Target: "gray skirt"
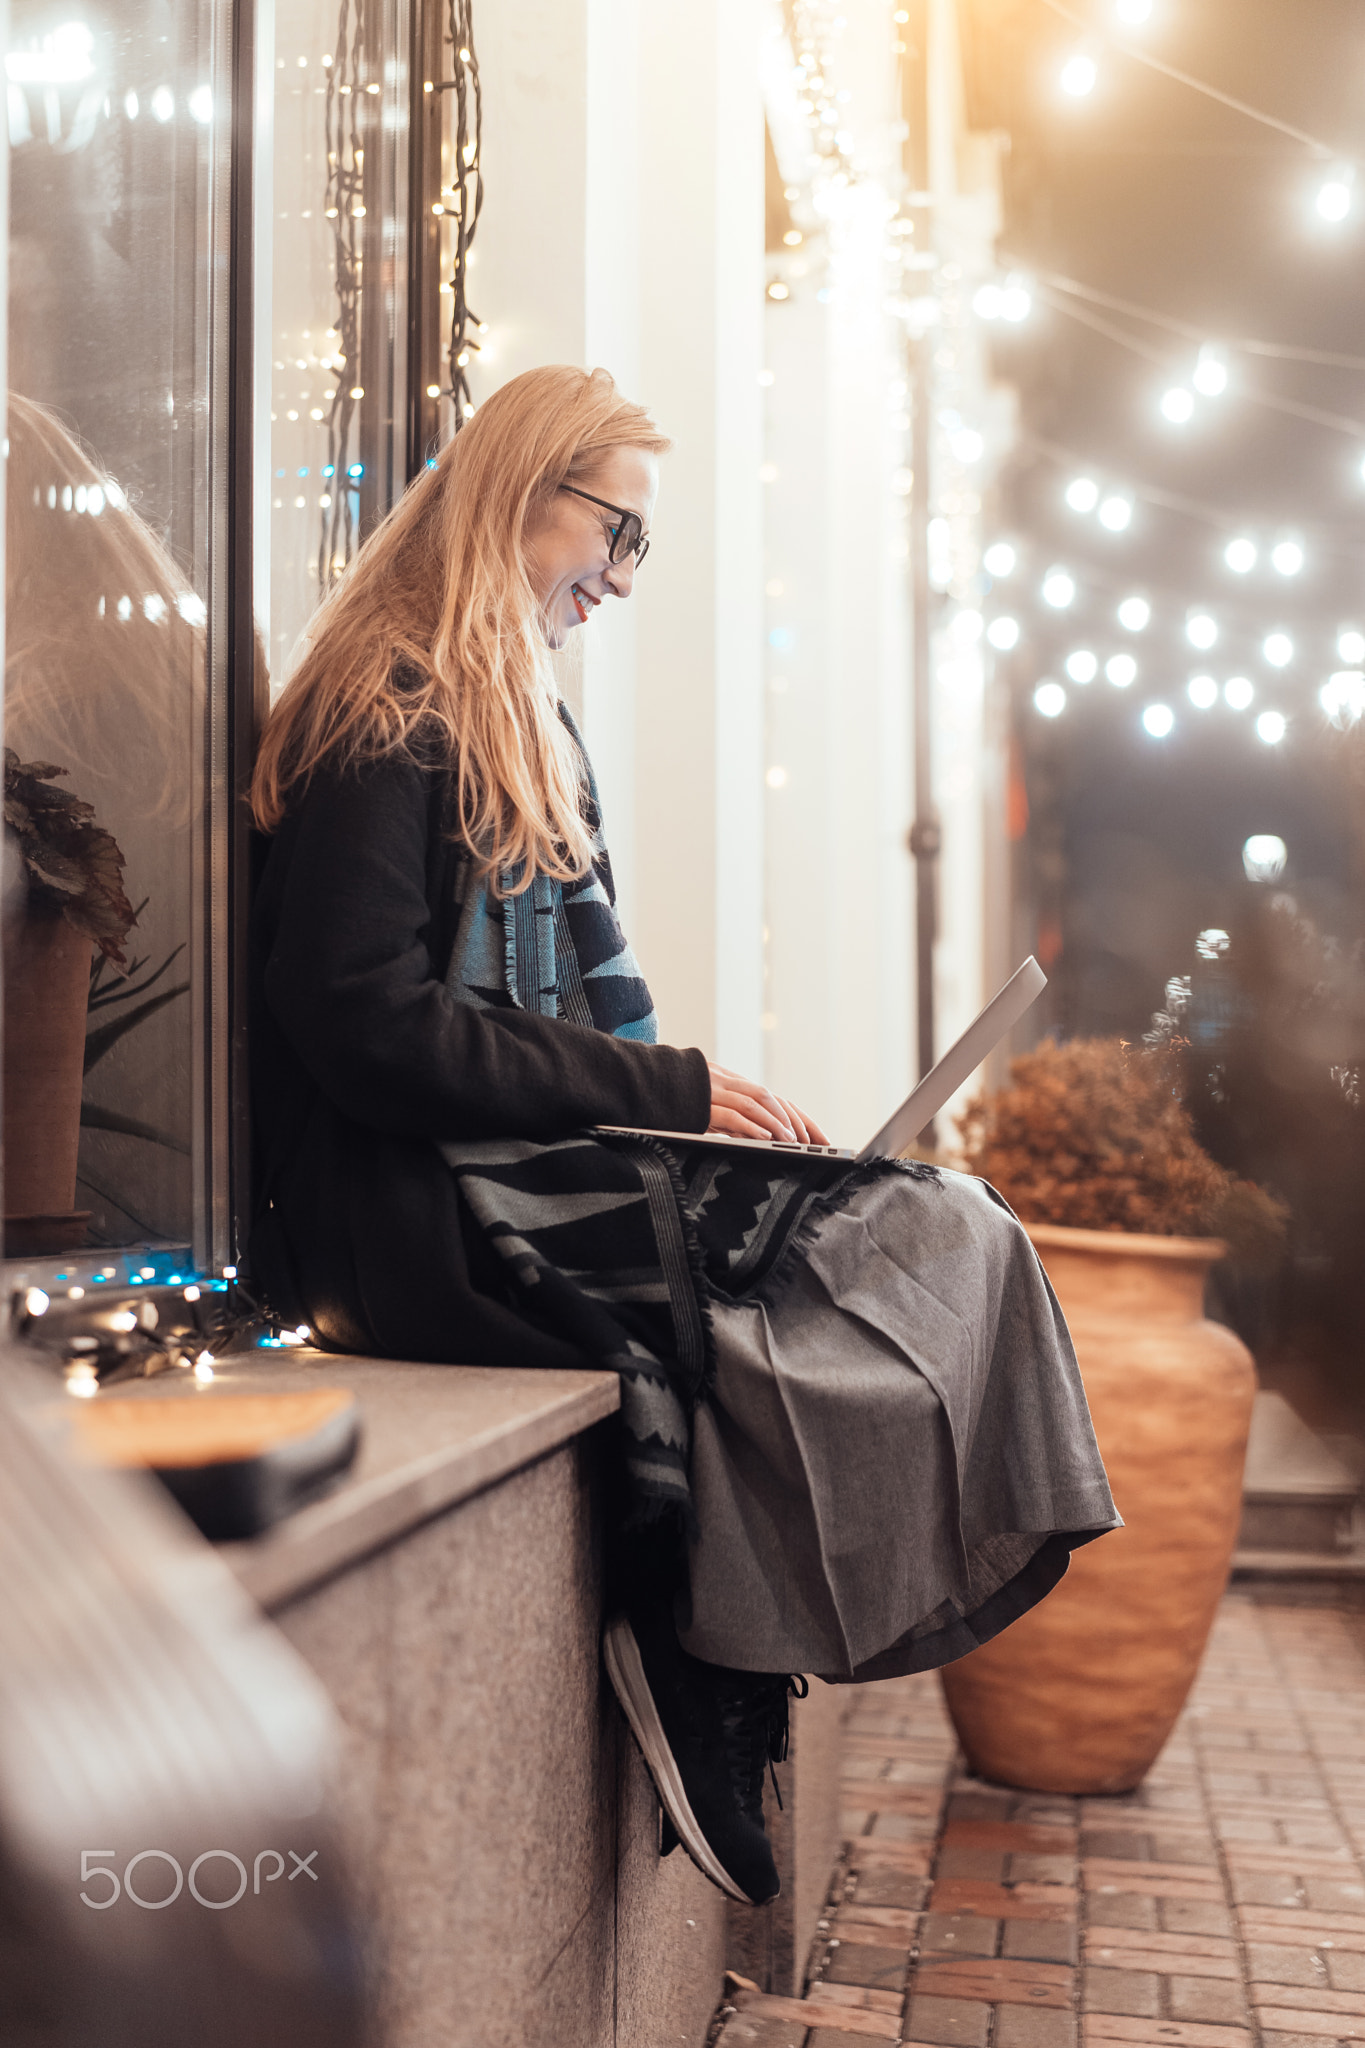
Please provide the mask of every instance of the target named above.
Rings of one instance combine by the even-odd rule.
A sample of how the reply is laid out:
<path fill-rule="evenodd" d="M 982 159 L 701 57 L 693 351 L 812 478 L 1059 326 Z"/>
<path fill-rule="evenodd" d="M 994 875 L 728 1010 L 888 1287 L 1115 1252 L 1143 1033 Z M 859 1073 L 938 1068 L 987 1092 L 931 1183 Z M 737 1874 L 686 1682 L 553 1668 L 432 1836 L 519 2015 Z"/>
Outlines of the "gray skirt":
<path fill-rule="evenodd" d="M 744 1670 L 807 1672 L 837 1683 L 895 1676 L 948 1663 L 988 1639 L 1042 1597 L 1064 1573 L 1071 1549 L 1119 1525 L 1095 1438 L 1063 1315 L 1025 1231 L 986 1183 L 945 1170 L 939 1183 L 888 1174 L 824 1219 L 801 1256 L 787 1261 L 759 1299 L 714 1303 L 715 1386 L 696 1412 L 690 1478 L 701 1533 L 690 1554 L 690 1595 L 679 1599 L 680 1640 L 696 1656 Z"/>

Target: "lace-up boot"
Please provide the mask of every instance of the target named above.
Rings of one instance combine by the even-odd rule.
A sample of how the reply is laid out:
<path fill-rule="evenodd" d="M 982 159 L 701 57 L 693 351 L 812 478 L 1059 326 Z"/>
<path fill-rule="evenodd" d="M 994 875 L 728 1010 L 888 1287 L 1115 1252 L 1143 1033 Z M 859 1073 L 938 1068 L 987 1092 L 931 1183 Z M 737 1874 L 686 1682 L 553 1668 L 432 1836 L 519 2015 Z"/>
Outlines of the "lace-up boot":
<path fill-rule="evenodd" d="M 788 1695 L 806 1696 L 804 1678 L 746 1672 L 703 1662 L 682 1650 L 666 1604 L 617 1616 L 607 1627 L 603 1648 L 607 1670 L 677 1837 L 700 1870 L 730 1896 L 744 1903 L 761 1904 L 778 1894 L 779 1881 L 763 1822 L 762 1799 L 764 1772 L 788 1753 Z"/>

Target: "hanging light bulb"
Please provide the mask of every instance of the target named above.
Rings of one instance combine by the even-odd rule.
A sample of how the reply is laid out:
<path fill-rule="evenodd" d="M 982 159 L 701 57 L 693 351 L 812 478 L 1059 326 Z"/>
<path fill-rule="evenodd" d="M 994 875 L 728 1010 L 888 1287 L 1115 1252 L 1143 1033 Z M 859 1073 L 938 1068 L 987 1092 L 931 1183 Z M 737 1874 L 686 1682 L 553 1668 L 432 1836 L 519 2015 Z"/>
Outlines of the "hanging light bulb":
<path fill-rule="evenodd" d="M 1218 637 L 1218 626 L 1213 617 L 1206 612 L 1196 611 L 1188 615 L 1185 628 L 1186 636 L 1192 646 L 1205 652 L 1216 644 Z"/>
<path fill-rule="evenodd" d="M 1254 699 L 1255 693 L 1254 686 L 1248 678 L 1239 675 L 1229 679 L 1224 687 L 1223 696 L 1229 707 L 1237 711 L 1243 711 L 1249 708 Z"/>
<path fill-rule="evenodd" d="M 1120 20 L 1127 24 L 1137 25 L 1149 19 L 1152 11 L 1152 0 L 1116 0 L 1115 13 Z"/>
<path fill-rule="evenodd" d="M 1138 668 L 1136 660 L 1130 654 L 1120 654 L 1112 657 L 1105 663 L 1105 676 L 1112 686 L 1121 689 L 1129 688 L 1136 679 Z"/>
<path fill-rule="evenodd" d="M 1149 602 L 1141 596 L 1133 595 L 1123 600 L 1117 608 L 1117 616 L 1120 624 L 1127 631 L 1136 633 L 1144 630 L 1150 621 L 1151 615 L 1151 607 Z"/>
<path fill-rule="evenodd" d="M 1205 396 L 1216 397 L 1222 395 L 1227 389 L 1229 378 L 1229 370 L 1226 351 L 1217 344 L 1208 343 L 1201 347 L 1192 377 L 1196 389 Z"/>
<path fill-rule="evenodd" d="M 1161 413 L 1171 424 L 1182 425 L 1189 423 L 1194 411 L 1194 399 L 1188 389 L 1178 386 L 1167 389 L 1160 402 Z"/>
<path fill-rule="evenodd" d="M 1086 685 L 1093 681 L 1098 671 L 1098 659 L 1091 650 L 1081 649 L 1072 652 L 1066 659 L 1065 668 L 1068 677 L 1077 684 Z"/>
<path fill-rule="evenodd" d="M 1072 480 L 1065 491 L 1065 502 L 1070 509 L 1080 514 L 1087 514 L 1094 510 L 1099 500 L 1099 486 L 1092 478 L 1081 476 Z"/>
<path fill-rule="evenodd" d="M 1278 573 L 1287 578 L 1298 574 L 1304 566 L 1305 556 L 1303 548 L 1297 541 L 1288 538 L 1278 543 L 1273 549 L 1271 555 L 1272 564 Z"/>
<path fill-rule="evenodd" d="M 1319 186 L 1314 201 L 1315 211 L 1325 221 L 1335 225 L 1345 220 L 1352 208 L 1355 171 L 1353 165 L 1343 163 L 1333 167 Z"/>
<path fill-rule="evenodd" d="M 1272 667 L 1283 668 L 1292 660 L 1294 651 L 1292 639 L 1282 631 L 1276 631 L 1268 635 L 1262 643 L 1262 652 L 1265 659 Z"/>
<path fill-rule="evenodd" d="M 1162 703 L 1148 705 L 1142 713 L 1141 722 L 1144 729 L 1152 738 L 1162 739 L 1168 736 L 1174 728 L 1175 720 L 1174 715 L 1170 707 Z"/>
<path fill-rule="evenodd" d="M 1000 293 L 1000 317 L 1010 324 L 1018 324 L 1028 319 L 1032 309 L 1032 294 L 1027 281 L 1022 275 L 1015 273 L 1007 277 Z"/>
<path fill-rule="evenodd" d="M 1258 552 L 1255 542 L 1246 536 L 1239 536 L 1229 541 L 1224 551 L 1224 559 L 1227 565 L 1235 574 L 1242 575 L 1248 573 L 1254 567 L 1258 557 Z"/>
<path fill-rule="evenodd" d="M 1192 704 L 1198 709 L 1207 710 L 1215 706 L 1219 695 L 1217 683 L 1213 677 L 1202 674 L 1190 678 L 1187 687 L 1187 694 Z"/>
<path fill-rule="evenodd" d="M 1272 746 L 1277 745 L 1284 739 L 1287 728 L 1287 722 L 1283 714 L 1270 710 L 1259 715 L 1255 723 L 1255 729 L 1258 737 L 1264 744 Z"/>
<path fill-rule="evenodd" d="M 1320 705 L 1333 724 L 1341 731 L 1358 722 L 1365 713 L 1365 674 L 1357 670 L 1334 673 L 1322 687 L 1319 696 Z"/>
<path fill-rule="evenodd" d="M 1347 664 L 1354 665 L 1365 662 L 1365 635 L 1353 628 L 1345 628 L 1340 631 L 1337 641 L 1337 651 L 1340 659 Z"/>
<path fill-rule="evenodd" d="M 1039 684 L 1034 693 L 1033 700 L 1035 707 L 1043 717 L 1054 718 L 1060 715 L 1066 704 L 1066 693 L 1063 687 L 1055 681 L 1048 680 Z"/>
<path fill-rule="evenodd" d="M 1131 500 L 1116 494 L 1105 499 L 1099 507 L 1098 518 L 1101 525 L 1111 532 L 1118 533 L 1126 531 L 1131 522 L 1133 509 Z"/>
<path fill-rule="evenodd" d="M 1058 82 L 1063 92 L 1074 98 L 1085 98 L 1095 89 L 1098 73 L 1094 60 L 1085 52 L 1077 51 L 1066 60 L 1059 75 Z"/>
<path fill-rule="evenodd" d="M 1050 569 L 1042 585 L 1041 594 L 1045 603 L 1054 609 L 1063 610 L 1068 608 L 1076 597 L 1076 584 L 1068 571 L 1060 567 Z"/>
<path fill-rule="evenodd" d="M 1015 568 L 1017 560 L 1016 552 L 1013 546 L 1007 542 L 996 542 L 987 548 L 983 556 L 983 564 L 988 574 L 997 579 L 1007 578 Z"/>
<path fill-rule="evenodd" d="M 1008 616 L 1001 616 L 992 620 L 986 631 L 986 637 L 989 644 L 995 649 L 1002 652 L 1009 652 L 1018 644 L 1020 637 L 1020 627 L 1017 620 Z"/>
<path fill-rule="evenodd" d="M 1287 862 L 1287 847 L 1281 836 L 1270 834 L 1254 834 L 1245 841 L 1242 852 L 1243 866 L 1248 879 L 1255 882 L 1267 883 L 1278 880 L 1283 873 Z"/>

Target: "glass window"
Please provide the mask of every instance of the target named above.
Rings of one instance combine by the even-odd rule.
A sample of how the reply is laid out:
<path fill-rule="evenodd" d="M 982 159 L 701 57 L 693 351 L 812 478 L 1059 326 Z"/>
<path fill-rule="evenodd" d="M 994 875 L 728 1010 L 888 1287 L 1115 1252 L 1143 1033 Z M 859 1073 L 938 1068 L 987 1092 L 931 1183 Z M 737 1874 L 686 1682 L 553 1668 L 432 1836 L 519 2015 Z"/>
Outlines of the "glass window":
<path fill-rule="evenodd" d="M 196 893 L 203 871 L 214 406 L 214 221 L 223 211 L 215 9 L 168 0 L 80 0 L 68 10 L 47 0 L 11 0 L 7 65 L 10 172 L 5 723 L 6 752 L 4 1101 L 6 1244 L 10 1255 L 147 1244 L 188 1245 L 197 1231 L 196 1162 L 203 1168 L 195 1029 L 203 994 Z"/>

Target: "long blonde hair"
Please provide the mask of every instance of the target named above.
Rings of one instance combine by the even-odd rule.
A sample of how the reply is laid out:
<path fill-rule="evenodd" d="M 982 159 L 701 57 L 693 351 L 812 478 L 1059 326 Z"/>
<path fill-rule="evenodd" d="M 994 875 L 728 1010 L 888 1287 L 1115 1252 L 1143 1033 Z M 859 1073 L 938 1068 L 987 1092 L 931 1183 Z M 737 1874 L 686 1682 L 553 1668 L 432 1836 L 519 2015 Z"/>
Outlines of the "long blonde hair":
<path fill-rule="evenodd" d="M 589 482 L 607 453 L 626 446 L 661 455 L 670 445 L 643 407 L 621 399 L 608 372 L 549 365 L 527 372 L 495 391 L 374 532 L 311 624 L 307 650 L 266 725 L 253 777 L 252 810 L 262 830 L 278 827 L 291 796 L 325 759 L 339 768 L 437 737 L 448 750 L 455 781 L 460 836 L 497 889 L 509 870 L 523 889 L 536 873 L 570 881 L 591 867 L 577 752 L 561 719 L 542 612 L 527 572 L 527 524 L 565 481 Z"/>

